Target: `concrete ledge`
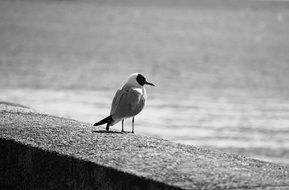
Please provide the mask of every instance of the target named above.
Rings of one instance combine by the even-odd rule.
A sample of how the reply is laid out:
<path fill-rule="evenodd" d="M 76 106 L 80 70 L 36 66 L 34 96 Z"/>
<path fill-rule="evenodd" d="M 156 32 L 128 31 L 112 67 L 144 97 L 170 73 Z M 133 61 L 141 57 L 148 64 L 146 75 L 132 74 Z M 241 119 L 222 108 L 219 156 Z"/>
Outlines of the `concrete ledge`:
<path fill-rule="evenodd" d="M 289 188 L 289 167 L 247 158 L 236 154 L 230 154 L 179 144 L 156 138 L 114 131 L 107 133 L 101 128 L 93 128 L 91 124 L 76 121 L 37 113 L 12 112 L 0 110 L 0 189 L 97 189 L 215 189 L 252 188 L 285 189 Z"/>

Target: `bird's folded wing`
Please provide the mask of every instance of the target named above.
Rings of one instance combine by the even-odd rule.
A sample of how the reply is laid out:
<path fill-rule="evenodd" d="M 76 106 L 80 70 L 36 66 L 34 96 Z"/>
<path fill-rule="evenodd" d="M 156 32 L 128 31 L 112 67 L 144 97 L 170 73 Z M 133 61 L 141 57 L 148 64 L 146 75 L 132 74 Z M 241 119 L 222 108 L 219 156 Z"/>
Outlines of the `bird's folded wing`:
<path fill-rule="evenodd" d="M 130 109 L 133 110 L 137 107 L 140 101 L 142 96 L 141 93 L 133 89 L 130 89 L 127 94 L 126 99 L 126 100 L 129 104 L 130 105 Z"/>
<path fill-rule="evenodd" d="M 112 102 L 111 111 L 110 113 L 111 115 L 114 114 L 118 107 L 118 106 L 122 105 L 128 105 L 130 110 L 132 110 L 133 111 L 138 105 L 140 101 L 142 96 L 141 93 L 133 89 L 126 90 L 122 89 L 119 89 L 116 93 Z"/>
<path fill-rule="evenodd" d="M 125 97 L 127 93 L 127 91 L 125 91 L 122 89 L 118 89 L 118 91 L 116 93 L 112 102 L 111 110 L 110 114 L 113 115 L 111 114 L 115 113 L 116 110 L 122 99 L 124 99 L 124 95 Z"/>

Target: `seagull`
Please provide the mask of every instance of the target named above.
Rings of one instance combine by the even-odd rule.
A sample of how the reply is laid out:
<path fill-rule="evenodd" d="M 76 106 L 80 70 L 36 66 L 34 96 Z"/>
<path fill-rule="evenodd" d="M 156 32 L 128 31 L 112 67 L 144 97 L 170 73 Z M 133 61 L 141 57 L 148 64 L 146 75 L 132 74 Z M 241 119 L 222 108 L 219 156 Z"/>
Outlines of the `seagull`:
<path fill-rule="evenodd" d="M 134 118 L 137 114 L 141 112 L 144 107 L 147 96 L 146 91 L 144 87 L 144 85 L 148 85 L 155 86 L 155 85 L 147 81 L 145 77 L 141 74 L 137 73 L 133 73 L 133 74 L 129 76 L 127 82 L 119 89 L 117 91 L 113 99 L 111 107 L 110 115 L 107 117 L 94 124 L 94 126 L 102 125 L 103 124 L 107 124 L 106 127 L 106 131 L 109 131 L 109 127 L 112 126 L 120 121 L 122 121 L 122 132 L 124 132 L 124 119 L 126 119 L 132 117 L 132 133 L 134 133 Z"/>

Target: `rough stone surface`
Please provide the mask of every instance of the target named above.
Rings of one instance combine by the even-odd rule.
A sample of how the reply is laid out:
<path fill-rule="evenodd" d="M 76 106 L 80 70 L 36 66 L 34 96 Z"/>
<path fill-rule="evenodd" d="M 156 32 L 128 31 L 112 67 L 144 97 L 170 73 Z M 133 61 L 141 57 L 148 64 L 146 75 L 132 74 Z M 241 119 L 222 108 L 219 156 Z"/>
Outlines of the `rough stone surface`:
<path fill-rule="evenodd" d="M 121 133 L 117 131 L 106 132 L 103 128 L 95 128 L 90 124 L 68 119 L 30 112 L 17 112 L 0 110 L 0 188 L 47 189 L 173 189 L 241 189 L 246 188 L 289 189 L 289 168 L 281 165 L 247 158 L 239 155 L 224 153 L 196 147 L 174 143 L 166 140 L 128 133 Z"/>

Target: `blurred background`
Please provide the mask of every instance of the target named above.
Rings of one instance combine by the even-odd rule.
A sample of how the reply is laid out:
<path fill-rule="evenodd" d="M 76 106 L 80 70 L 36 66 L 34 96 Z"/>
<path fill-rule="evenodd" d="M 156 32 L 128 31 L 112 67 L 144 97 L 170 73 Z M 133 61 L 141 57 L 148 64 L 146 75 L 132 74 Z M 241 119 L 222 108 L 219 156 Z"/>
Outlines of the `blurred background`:
<path fill-rule="evenodd" d="M 289 2 L 273 0 L 114 0 L 0 0 L 0 100 L 18 103 L 34 108 L 38 111 L 91 123 L 108 116 L 112 99 L 117 89 L 125 82 L 130 74 L 136 72 L 143 73 L 156 87 L 147 86 L 148 100 L 146 107 L 136 118 L 135 133 L 165 138 L 176 142 L 236 153 L 255 158 L 289 165 L 289 20 Z M 124 130 L 131 131 L 131 121 L 126 120 Z M 121 130 L 121 123 L 112 127 L 117 130 Z"/>

